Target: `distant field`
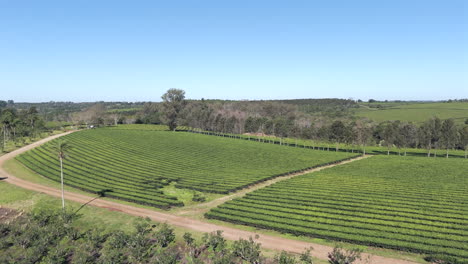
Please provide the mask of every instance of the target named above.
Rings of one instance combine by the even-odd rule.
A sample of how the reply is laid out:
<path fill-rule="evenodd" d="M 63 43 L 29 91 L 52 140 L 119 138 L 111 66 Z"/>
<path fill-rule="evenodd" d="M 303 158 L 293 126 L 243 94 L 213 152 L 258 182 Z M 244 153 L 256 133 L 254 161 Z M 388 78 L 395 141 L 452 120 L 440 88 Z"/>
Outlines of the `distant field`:
<path fill-rule="evenodd" d="M 418 157 L 376 156 L 362 160 L 286 180 L 248 194 L 242 198 L 232 200 L 208 212 L 207 217 L 230 222 L 295 234 L 329 239 L 373 246 L 442 256 L 448 258 L 453 258 L 462 263 L 468 262 L 468 161 L 461 159 L 429 159 Z"/>
<path fill-rule="evenodd" d="M 453 103 L 380 103 L 362 104 L 361 107 L 355 110 L 355 114 L 358 116 L 365 117 L 380 122 L 390 120 L 413 121 L 411 122 L 421 123 L 432 117 L 436 116 L 443 119 L 453 118 L 458 123 L 463 123 L 468 117 L 468 103 L 464 102 L 457 102 Z M 371 108 L 370 106 L 376 106 L 381 104 L 382 108 Z"/>
<path fill-rule="evenodd" d="M 127 124 L 125 125 L 121 125 L 106 127 L 106 129 L 119 130 L 141 130 L 160 131 L 169 131 L 169 127 L 165 125 L 142 124 Z M 181 131 L 188 130 L 188 127 L 182 126 L 178 126 L 176 130 Z"/>
<path fill-rule="evenodd" d="M 347 153 L 337 153 L 295 148 L 285 148 L 280 146 L 183 132 L 161 131 L 164 127 L 132 125 L 88 130 L 74 133 L 64 137 L 72 147 L 68 159 L 64 162 L 66 184 L 96 193 L 105 190 L 112 190 L 105 195 L 113 197 L 159 207 L 181 206 L 183 204 L 175 198 L 164 193 L 161 189 L 172 182 L 176 182 L 176 187 L 198 190 L 204 192 L 227 193 L 282 174 L 336 161 L 354 156 Z M 54 149 L 56 144 L 52 141 L 17 157 L 18 160 L 31 169 L 52 180 L 59 181 L 59 163 Z"/>

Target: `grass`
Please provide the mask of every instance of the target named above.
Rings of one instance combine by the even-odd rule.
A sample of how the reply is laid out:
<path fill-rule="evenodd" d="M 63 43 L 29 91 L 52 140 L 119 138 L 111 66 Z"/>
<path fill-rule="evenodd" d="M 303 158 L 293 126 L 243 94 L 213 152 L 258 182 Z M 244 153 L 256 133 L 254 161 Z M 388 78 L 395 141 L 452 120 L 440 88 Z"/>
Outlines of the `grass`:
<path fill-rule="evenodd" d="M 466 119 L 468 119 L 468 102 L 453 102 L 451 103 L 377 103 L 365 104 L 355 111 L 355 115 L 368 118 L 375 121 L 380 122 L 392 120 L 398 120 L 419 123 L 421 123 L 431 118 L 436 116 L 442 119 L 452 118 L 459 124 L 464 123 Z M 375 106 L 380 104 L 383 108 L 369 108 L 369 106 Z"/>
<path fill-rule="evenodd" d="M 177 183 L 173 182 L 168 185 L 160 189 L 167 195 L 177 197 L 178 200 L 184 203 L 184 206 L 189 206 L 198 204 L 201 202 L 195 202 L 191 199 L 193 198 L 195 194 L 197 194 L 201 195 L 206 199 L 205 202 L 208 202 L 221 197 L 225 195 L 223 194 L 209 193 L 203 193 L 198 191 L 187 189 L 181 189 L 176 187 L 176 184 Z"/>
<path fill-rule="evenodd" d="M 210 211 L 207 217 L 300 235 L 306 235 L 339 241 L 343 241 L 386 248 L 392 248 L 430 254 L 439 254 L 448 257 L 452 256 L 466 261 L 468 257 L 466 249 L 468 214 L 468 188 L 466 181 L 467 161 L 460 159 L 440 159 L 436 160 L 414 157 L 394 157 L 377 156 L 310 174 L 300 176 L 280 182 L 224 204 Z"/>

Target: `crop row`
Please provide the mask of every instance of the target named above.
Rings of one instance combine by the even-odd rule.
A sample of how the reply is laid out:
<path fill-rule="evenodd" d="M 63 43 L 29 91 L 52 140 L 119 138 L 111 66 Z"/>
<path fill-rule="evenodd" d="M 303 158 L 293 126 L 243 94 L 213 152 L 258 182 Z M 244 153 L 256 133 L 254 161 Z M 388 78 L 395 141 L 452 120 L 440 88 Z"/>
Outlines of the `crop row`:
<path fill-rule="evenodd" d="M 300 235 L 304 235 L 394 249 L 410 251 L 453 258 L 462 263 L 468 261 L 468 188 L 466 184 L 466 175 L 468 164 L 464 159 L 434 160 L 418 157 L 408 157 L 404 159 L 397 157 L 374 156 L 369 158 L 313 173 L 292 178 L 255 191 L 241 198 L 230 201 L 208 212 L 206 216 L 210 218 Z"/>
<path fill-rule="evenodd" d="M 313 167 L 354 157 L 345 153 L 326 153 L 293 149 L 285 150 L 276 146 L 253 144 L 249 142 L 212 137 L 182 132 L 173 132 L 156 129 L 152 126 L 147 127 L 117 126 L 117 127 L 93 129 L 77 132 L 64 137 L 71 147 L 64 162 L 66 182 L 94 192 L 104 189 L 112 190 L 111 195 L 127 198 L 133 196 L 141 202 L 158 201 L 159 207 L 178 206 L 182 204 L 174 198 L 163 193 L 162 187 L 174 181 L 177 187 L 197 190 L 205 192 L 228 193 L 277 176 L 304 170 Z M 58 180 L 59 170 L 55 142 L 52 141 L 26 153 L 17 159 L 32 169 L 51 179 Z"/>

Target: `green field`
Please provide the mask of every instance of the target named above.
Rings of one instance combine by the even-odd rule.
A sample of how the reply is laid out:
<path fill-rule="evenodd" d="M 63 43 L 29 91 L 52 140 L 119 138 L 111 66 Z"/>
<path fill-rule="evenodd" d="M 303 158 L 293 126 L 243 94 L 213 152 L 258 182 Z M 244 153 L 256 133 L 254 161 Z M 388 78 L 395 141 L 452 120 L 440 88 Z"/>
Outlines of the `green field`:
<path fill-rule="evenodd" d="M 269 144 L 280 144 L 283 146 L 290 146 L 300 148 L 304 148 L 328 151 L 336 151 L 336 143 L 312 140 L 310 139 L 285 138 L 281 138 L 273 136 L 259 136 L 243 134 L 226 134 L 215 132 L 203 131 L 205 132 L 194 131 L 190 130 L 195 133 L 204 133 L 212 135 L 231 137 L 246 140 L 263 142 Z M 379 146 L 374 145 L 370 146 L 365 146 L 365 154 L 387 155 L 389 150 L 389 155 L 398 155 L 404 156 L 406 150 L 406 155 L 411 156 L 427 157 L 428 150 L 420 148 L 402 148 L 392 147 L 389 149 L 385 146 Z M 363 146 L 340 143 L 338 146 L 338 151 L 356 153 L 364 153 L 364 148 Z M 449 157 L 465 158 L 466 153 L 464 150 L 450 149 L 449 151 Z M 431 149 L 431 157 L 435 156 L 441 158 L 445 158 L 446 149 Z"/>
<path fill-rule="evenodd" d="M 462 263 L 468 262 L 468 181 L 467 177 L 468 165 L 467 160 L 457 159 L 428 159 L 416 157 L 375 156 L 363 160 L 286 180 L 248 194 L 241 198 L 230 201 L 208 212 L 205 217 L 246 225 L 289 233 L 366 245 L 414 252 L 452 258 Z"/>
<path fill-rule="evenodd" d="M 73 147 L 64 163 L 65 184 L 95 193 L 106 192 L 106 196 L 163 208 L 184 205 L 178 198 L 164 192 L 166 186 L 175 184 L 176 188 L 190 189 L 205 192 L 228 193 L 286 173 L 298 171 L 352 157 L 351 153 L 336 153 L 297 148 L 286 148 L 275 145 L 182 132 L 160 131 L 154 130 L 158 126 L 130 126 L 87 130 L 74 133 L 63 137 Z M 19 161 L 34 171 L 52 180 L 59 181 L 60 169 L 54 141 L 16 157 Z"/>
<path fill-rule="evenodd" d="M 421 123 L 433 117 L 437 117 L 444 119 L 453 118 L 457 124 L 464 123 L 466 119 L 468 119 L 468 102 L 436 103 L 377 103 L 362 104 L 360 108 L 354 111 L 356 116 L 365 117 L 378 122 L 397 120 L 410 122 Z M 382 108 L 375 108 L 378 104 Z"/>

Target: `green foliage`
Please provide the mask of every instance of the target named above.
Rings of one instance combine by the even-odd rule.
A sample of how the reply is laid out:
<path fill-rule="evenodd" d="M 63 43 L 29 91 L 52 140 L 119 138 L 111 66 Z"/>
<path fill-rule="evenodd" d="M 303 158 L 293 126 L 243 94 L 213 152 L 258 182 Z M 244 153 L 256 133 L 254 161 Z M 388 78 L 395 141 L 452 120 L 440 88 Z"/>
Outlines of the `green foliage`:
<path fill-rule="evenodd" d="M 468 165 L 464 159 L 430 159 L 422 157 L 375 156 L 370 158 L 335 167 L 315 173 L 303 175 L 279 182 L 223 204 L 207 213 L 207 217 L 235 223 L 284 232 L 372 246 L 429 254 L 433 254 L 468 261 L 468 245 L 465 241 L 468 236 L 468 210 L 466 206 L 468 195 L 465 182 Z"/>
<path fill-rule="evenodd" d="M 64 162 L 64 183 L 68 185 L 105 196 L 163 208 L 184 205 L 176 197 L 165 194 L 162 188 L 174 182 L 177 188 L 190 189 L 203 192 L 226 193 L 284 174 L 352 157 L 352 153 L 329 153 L 305 149 L 285 148 L 276 145 L 195 134 L 191 133 L 147 130 L 146 127 L 154 128 L 160 126 L 143 125 L 144 129 L 131 129 L 138 127 L 134 125 L 111 128 L 90 129 L 68 135 L 62 138 L 74 147 L 68 151 L 69 156 Z M 56 181 L 60 181 L 60 168 L 56 153 L 56 139 L 17 157 L 20 162 L 39 174 Z M 202 200 L 201 196 L 195 198 Z"/>
<path fill-rule="evenodd" d="M 170 130 L 175 130 L 178 125 L 180 117 L 180 113 L 184 108 L 186 103 L 184 99 L 185 99 L 185 91 L 179 89 L 175 89 L 170 89 L 161 97 L 163 101 L 162 106 L 162 111 L 164 115 L 163 117 L 165 122 L 168 126 Z"/>
<path fill-rule="evenodd" d="M 198 193 L 194 193 L 192 200 L 192 201 L 197 202 L 205 202 L 206 200 L 206 196 L 205 198 L 202 194 Z"/>
<path fill-rule="evenodd" d="M 233 246 L 233 252 L 234 256 L 238 257 L 245 261 L 256 264 L 257 263 L 261 263 L 262 258 L 261 255 L 260 244 L 255 242 L 253 238 L 249 236 L 249 240 L 245 240 L 241 238 L 240 240 L 234 242 L 232 248 Z M 256 238 L 258 239 L 258 235 Z"/>
<path fill-rule="evenodd" d="M 168 245 L 173 242 L 174 242 L 175 238 L 175 234 L 173 229 L 169 227 L 170 226 L 165 223 L 163 223 L 159 228 L 157 232 L 155 233 L 158 238 L 158 239 L 156 242 L 159 246 L 164 247 L 170 246 Z"/>
<path fill-rule="evenodd" d="M 299 255 L 299 261 L 294 255 L 289 253 L 285 251 L 281 251 L 280 253 L 275 255 L 274 259 L 275 263 L 282 264 L 313 264 L 313 261 L 311 256 L 310 253 L 312 249 L 308 249 Z"/>
<path fill-rule="evenodd" d="M 358 249 L 350 249 L 352 250 L 346 249 L 341 248 L 343 247 L 338 246 L 334 248 L 332 252 L 328 253 L 328 262 L 331 264 L 351 264 L 355 262 L 356 261 L 361 259 L 361 253 L 362 251 Z"/>
<path fill-rule="evenodd" d="M 225 250 L 227 245 L 225 238 L 222 236 L 222 232 L 221 230 L 217 230 L 217 231 L 210 233 L 205 234 L 202 239 L 202 241 L 206 246 L 209 250 L 210 249 L 215 252 Z"/>
<path fill-rule="evenodd" d="M 303 264 L 313 264 L 313 260 L 311 256 L 311 251 L 313 250 L 312 246 L 311 248 L 307 249 L 302 253 L 301 254 L 299 260 L 300 258 L 300 262 L 301 260 Z"/>
<path fill-rule="evenodd" d="M 296 264 L 297 262 L 297 261 L 294 255 L 288 253 L 284 251 L 280 251 L 282 252 L 274 257 L 275 261 L 280 264 Z"/>

